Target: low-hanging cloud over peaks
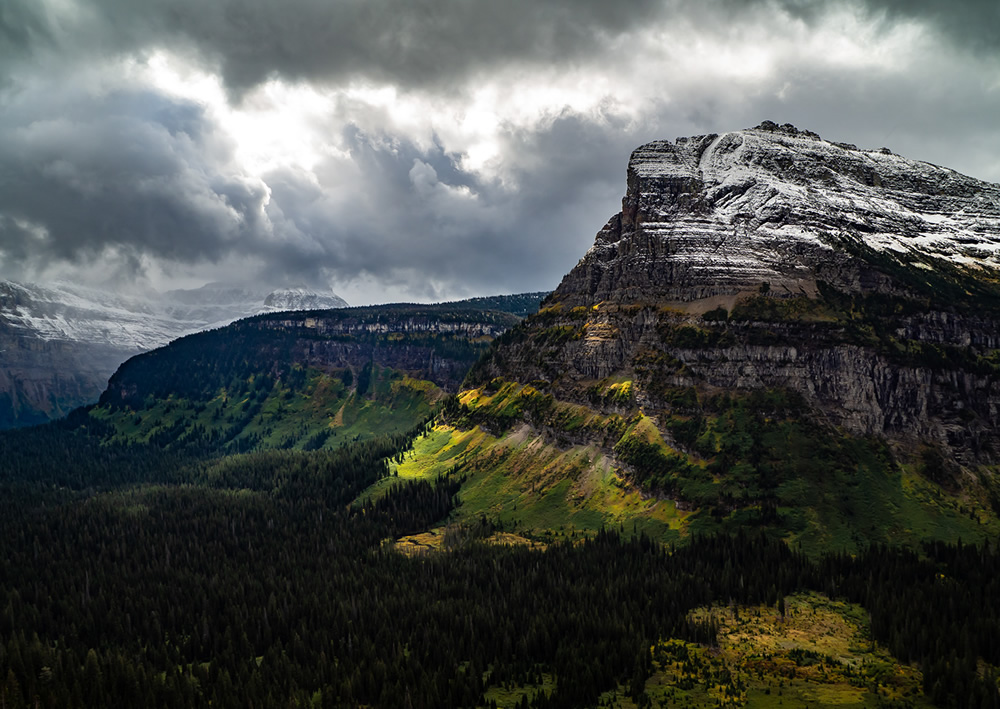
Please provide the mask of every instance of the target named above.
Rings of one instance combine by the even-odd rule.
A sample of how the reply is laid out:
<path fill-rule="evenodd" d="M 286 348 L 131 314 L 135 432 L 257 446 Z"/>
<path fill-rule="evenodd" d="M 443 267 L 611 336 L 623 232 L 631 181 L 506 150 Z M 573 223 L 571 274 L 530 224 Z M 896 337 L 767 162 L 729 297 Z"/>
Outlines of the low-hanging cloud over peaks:
<path fill-rule="evenodd" d="M 602 0 L 508 0 L 502 3 L 453 0 L 289 0 L 280 4 L 265 0 L 241 0 L 205 3 L 200 0 L 69 0 L 7 0 L 0 15 L 0 34 L 6 41 L 8 56 L 56 47 L 69 54 L 141 53 L 155 47 L 193 55 L 220 74 L 228 87 L 238 94 L 277 76 L 290 80 L 340 85 L 360 78 L 371 83 L 447 90 L 500 66 L 568 66 L 584 63 L 620 42 L 627 52 L 627 37 L 645 28 L 673 25 L 706 35 L 740 33 L 744 27 L 780 22 L 782 14 L 818 25 L 847 10 L 865 22 L 890 28 L 900 22 L 917 22 L 957 45 L 997 55 L 1000 8 L 993 0 L 804 0 L 622 0 L 613 4 Z"/>
<path fill-rule="evenodd" d="M 459 0 L 321 0 L 197 2 L 193 0 L 7 0 L 0 9 L 0 276 L 11 278 L 67 277 L 82 269 L 166 287 L 245 278 L 333 285 L 353 303 L 400 297 L 417 299 L 552 288 L 590 245 L 594 234 L 619 206 L 629 152 L 649 140 L 746 128 L 767 119 L 796 124 L 830 138 L 894 151 L 1000 181 L 1000 49 L 988 40 L 998 27 L 996 2 L 933 3 L 928 0 L 788 0 L 650 1 L 514 0 L 502 4 Z"/>
<path fill-rule="evenodd" d="M 9 269 L 12 260 L 83 260 L 110 247 L 123 247 L 180 262 L 219 258 L 230 244 L 252 236 L 261 228 L 267 185 L 232 164 L 232 147 L 227 136 L 208 120 L 196 104 L 175 101 L 158 93 L 127 90 L 98 95 L 52 84 L 20 95 L 17 110 L 6 113 L 6 124 L 0 134 L 0 213 L 38 234 L 34 249 L 25 249 L 22 235 L 9 228 L 0 229 L 0 245 Z"/>

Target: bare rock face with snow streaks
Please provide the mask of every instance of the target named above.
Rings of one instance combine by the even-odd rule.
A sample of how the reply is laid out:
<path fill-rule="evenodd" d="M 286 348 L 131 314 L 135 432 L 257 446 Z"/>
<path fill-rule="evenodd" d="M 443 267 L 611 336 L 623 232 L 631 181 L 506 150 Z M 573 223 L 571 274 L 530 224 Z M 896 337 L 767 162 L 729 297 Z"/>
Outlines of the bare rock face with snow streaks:
<path fill-rule="evenodd" d="M 564 298 L 595 301 L 613 297 L 688 301 L 715 295 L 733 295 L 766 282 L 783 294 L 814 294 L 817 279 L 850 287 L 889 288 L 882 276 L 852 267 L 840 273 L 845 261 L 836 243 L 846 239 L 898 257 L 940 259 L 963 267 L 1000 266 L 1000 185 L 983 182 L 941 167 L 900 157 L 885 149 L 867 150 L 822 140 L 814 133 L 766 122 L 754 129 L 650 143 L 634 150 L 628 165 L 628 186 L 622 209 L 598 234 L 595 245 L 559 288 Z"/>

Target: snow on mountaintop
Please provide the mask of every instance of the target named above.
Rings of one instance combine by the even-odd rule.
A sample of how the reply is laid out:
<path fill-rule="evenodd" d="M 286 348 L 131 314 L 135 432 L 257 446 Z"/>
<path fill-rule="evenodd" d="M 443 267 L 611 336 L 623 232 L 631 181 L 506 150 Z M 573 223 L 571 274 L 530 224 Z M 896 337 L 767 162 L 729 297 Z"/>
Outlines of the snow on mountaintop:
<path fill-rule="evenodd" d="M 235 320 L 261 313 L 288 310 L 343 307 L 347 304 L 332 292 L 320 293 L 302 288 L 272 291 L 267 289 L 213 283 L 195 290 L 178 290 L 147 296 L 109 292 L 68 283 L 56 283 L 44 285 L 0 282 L 0 322 L 30 338 L 108 345 L 126 352 L 148 350 L 190 333 L 227 324 Z"/>
<path fill-rule="evenodd" d="M 303 286 L 279 289 L 268 294 L 265 299 L 263 312 L 272 312 L 290 310 L 301 310 L 330 309 L 347 307 L 349 305 L 342 298 L 331 292 L 322 293 Z"/>
<path fill-rule="evenodd" d="M 820 283 L 860 277 L 855 271 L 840 268 L 854 246 L 886 252 L 918 267 L 934 267 L 935 259 L 970 268 L 1000 268 L 1000 185 L 984 182 L 935 165 L 904 158 L 885 150 L 860 150 L 854 145 L 824 141 L 817 134 L 767 122 L 753 129 L 647 143 L 634 151 L 629 161 L 622 211 L 608 221 L 585 256 L 554 293 L 558 301 L 574 304 L 596 303 L 606 299 L 616 302 L 686 302 L 733 297 L 767 287 L 774 294 L 815 296 Z"/>
<path fill-rule="evenodd" d="M 898 156 L 887 150 L 862 150 L 853 145 L 824 141 L 817 134 L 767 122 L 755 129 L 651 143 L 634 150 L 628 170 L 642 181 L 644 197 L 653 197 L 664 181 L 687 181 L 687 187 L 699 193 L 698 207 L 714 222 L 722 222 L 737 232 L 819 241 L 821 234 L 856 236 L 875 249 L 926 255 L 969 265 L 983 263 L 1000 266 L 1000 185 L 984 182 L 943 167 Z"/>
<path fill-rule="evenodd" d="M 180 331 L 194 325 L 174 321 L 162 315 L 158 306 L 153 300 L 135 296 L 118 294 L 66 283 L 55 283 L 44 286 L 3 281 L 0 285 L 0 320 L 26 336 L 44 340 L 60 340 L 112 345 L 126 351 L 138 351 L 163 344 L 177 336 Z"/>

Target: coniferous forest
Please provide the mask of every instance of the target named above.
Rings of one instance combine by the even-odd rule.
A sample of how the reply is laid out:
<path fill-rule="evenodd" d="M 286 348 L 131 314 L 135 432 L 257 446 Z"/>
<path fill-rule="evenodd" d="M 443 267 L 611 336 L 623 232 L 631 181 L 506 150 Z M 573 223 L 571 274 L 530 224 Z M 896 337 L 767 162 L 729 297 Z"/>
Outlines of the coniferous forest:
<path fill-rule="evenodd" d="M 461 478 L 397 485 L 375 502 L 352 504 L 359 492 L 389 473 L 387 462 L 420 433 L 378 438 L 331 451 L 263 451 L 220 460 L 165 452 L 152 446 L 98 446 L 65 424 L 3 434 L 0 503 L 0 699 L 1 707 L 456 707 L 493 706 L 489 687 L 536 685 L 543 674 L 553 679 L 550 689 L 521 697 L 520 706 L 573 707 L 596 705 L 602 692 L 624 685 L 642 707 L 651 645 L 667 637 L 712 644 L 717 627 L 689 615 L 694 607 L 765 604 L 783 607 L 785 595 L 809 589 L 861 604 L 870 615 L 873 637 L 901 660 L 922 668 L 925 695 L 937 706 L 998 707 L 996 667 L 1000 662 L 1000 554 L 995 547 L 929 545 L 919 549 L 872 547 L 862 554 L 807 558 L 779 540 L 752 534 L 696 538 L 670 549 L 623 528 L 551 544 L 545 550 L 486 544 L 473 529 L 445 552 L 406 557 L 385 542 L 448 518 Z"/>

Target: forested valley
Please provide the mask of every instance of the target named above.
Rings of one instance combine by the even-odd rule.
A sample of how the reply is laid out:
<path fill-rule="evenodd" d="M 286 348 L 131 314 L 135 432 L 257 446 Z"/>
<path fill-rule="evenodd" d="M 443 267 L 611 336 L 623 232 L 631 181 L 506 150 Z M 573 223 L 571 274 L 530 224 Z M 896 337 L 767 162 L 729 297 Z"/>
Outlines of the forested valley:
<path fill-rule="evenodd" d="M 391 540 L 447 520 L 461 481 L 459 472 L 435 482 L 400 483 L 379 499 L 358 503 L 358 493 L 391 472 L 386 460 L 399 454 L 425 427 L 328 451 L 264 451 L 219 459 L 167 452 L 150 445 L 97 445 L 66 422 L 1 436 L 0 506 L 0 707 L 395 707 L 494 706 L 497 688 L 526 687 L 518 706 L 573 707 L 597 705 L 603 692 L 622 686 L 637 706 L 650 705 L 643 686 L 651 671 L 650 649 L 659 639 L 676 638 L 713 645 L 718 628 L 689 614 L 696 607 L 766 604 L 783 608 L 786 595 L 808 588 L 861 604 L 870 614 L 873 639 L 923 671 L 923 691 L 938 706 L 998 707 L 996 668 L 1000 663 L 1000 554 L 995 547 L 929 545 L 917 550 L 875 547 L 854 558 L 843 554 L 809 559 L 782 542 L 752 533 L 696 538 L 670 549 L 622 527 L 536 549 L 485 543 L 495 524 L 484 518 L 442 552 L 407 557 L 392 548 Z"/>

